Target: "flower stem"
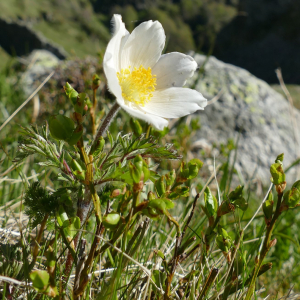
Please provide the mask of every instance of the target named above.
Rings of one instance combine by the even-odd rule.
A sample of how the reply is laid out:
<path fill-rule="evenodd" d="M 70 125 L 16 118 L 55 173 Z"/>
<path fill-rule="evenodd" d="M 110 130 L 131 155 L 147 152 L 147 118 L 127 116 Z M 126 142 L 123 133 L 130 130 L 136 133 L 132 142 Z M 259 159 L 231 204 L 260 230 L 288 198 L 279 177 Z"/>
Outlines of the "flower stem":
<path fill-rule="evenodd" d="M 95 113 L 97 105 L 96 93 L 97 89 L 93 89 L 93 105 L 90 109 L 90 113 L 92 121 L 92 134 L 95 135 L 96 131 L 96 120 Z"/>
<path fill-rule="evenodd" d="M 101 124 L 100 128 L 99 128 L 97 133 L 92 144 L 91 149 L 93 149 L 96 145 L 100 138 L 101 137 L 102 137 L 107 130 L 112 120 L 113 120 L 120 108 L 119 104 L 116 101 L 112 107 Z"/>

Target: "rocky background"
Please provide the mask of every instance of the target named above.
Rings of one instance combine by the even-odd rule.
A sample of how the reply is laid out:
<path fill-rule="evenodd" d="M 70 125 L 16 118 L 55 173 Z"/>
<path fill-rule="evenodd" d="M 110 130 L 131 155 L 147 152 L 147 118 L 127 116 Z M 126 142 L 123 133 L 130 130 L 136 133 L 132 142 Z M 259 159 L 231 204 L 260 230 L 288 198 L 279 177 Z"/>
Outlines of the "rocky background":
<path fill-rule="evenodd" d="M 157 19 L 163 24 L 167 35 L 166 52 L 174 51 L 187 52 L 191 51 L 199 65 L 199 70 L 188 84 L 202 93 L 211 101 L 204 111 L 192 117 L 200 116 L 202 128 L 194 135 L 192 147 L 194 155 L 199 155 L 202 150 L 213 153 L 214 145 L 224 144 L 231 139 L 237 142 L 236 170 L 241 181 L 245 182 L 252 178 L 258 179 L 265 183 L 269 181 L 268 167 L 279 153 L 285 152 L 287 165 L 292 164 L 299 156 L 299 127 L 300 113 L 287 100 L 282 94 L 281 89 L 275 86 L 280 93 L 276 92 L 269 84 L 278 82 L 275 72 L 276 68 L 281 67 L 285 82 L 289 84 L 300 84 L 300 35 L 298 30 L 300 23 L 300 1 L 296 0 L 164 0 L 38 0 L 1 0 L 0 8 L 0 68 L 5 66 L 12 56 L 16 56 L 19 63 L 18 69 L 23 72 L 23 89 L 27 95 L 54 69 L 54 80 L 47 85 L 49 99 L 40 98 L 39 114 L 47 113 L 47 105 L 54 104 L 49 100 L 53 95 L 50 90 L 60 90 L 65 81 L 71 82 L 79 91 L 83 91 L 86 82 L 93 72 L 101 73 L 101 59 L 110 36 L 110 20 L 113 13 L 121 13 L 129 31 L 144 20 Z M 297 108 L 299 107 L 300 91 L 297 85 L 289 86 Z M 293 169 L 290 176 L 297 177 L 297 170 Z M 61 101 L 56 92 L 55 105 Z"/>

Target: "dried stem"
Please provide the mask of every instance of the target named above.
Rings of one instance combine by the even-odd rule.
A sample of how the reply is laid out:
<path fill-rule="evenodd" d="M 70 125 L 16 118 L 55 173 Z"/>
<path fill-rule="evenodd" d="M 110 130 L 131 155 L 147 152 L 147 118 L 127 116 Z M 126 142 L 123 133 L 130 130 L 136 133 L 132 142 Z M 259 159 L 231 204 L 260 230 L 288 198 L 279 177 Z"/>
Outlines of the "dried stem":
<path fill-rule="evenodd" d="M 205 298 L 205 297 L 208 293 L 216 278 L 219 272 L 219 269 L 217 268 L 213 268 L 210 273 L 203 287 L 197 300 L 201 300 Z"/>
<path fill-rule="evenodd" d="M 171 283 L 177 266 L 179 262 L 183 260 L 185 257 L 181 255 L 180 251 L 179 250 L 184 236 L 187 228 L 188 228 L 189 224 L 191 221 L 194 214 L 195 209 L 198 198 L 199 199 L 200 195 L 199 193 L 195 196 L 191 212 L 187 220 L 183 230 L 181 234 L 179 228 L 177 228 L 177 230 L 176 241 L 174 254 L 173 257 L 171 261 L 171 269 L 166 279 L 166 286 L 164 298 L 165 300 L 169 299 L 170 293 Z"/>
<path fill-rule="evenodd" d="M 50 215 L 46 214 L 43 219 L 41 223 L 41 227 L 40 228 L 35 241 L 35 245 L 33 251 L 33 258 L 31 263 L 32 267 L 33 267 L 36 261 L 39 250 L 39 245 L 41 241 L 46 225 L 49 216 Z"/>
<path fill-rule="evenodd" d="M 260 253 L 259 252 L 258 257 L 256 265 L 254 269 L 253 276 L 252 276 L 248 291 L 247 292 L 245 300 L 250 300 L 252 297 L 255 291 L 255 285 L 257 276 L 262 265 L 263 261 L 271 247 L 272 247 L 272 243 L 270 243 L 271 238 L 274 227 L 275 224 L 281 213 L 281 207 L 280 209 L 283 193 L 279 193 L 278 196 L 277 204 L 276 209 L 270 224 L 267 228 L 266 232 L 266 236 Z"/>

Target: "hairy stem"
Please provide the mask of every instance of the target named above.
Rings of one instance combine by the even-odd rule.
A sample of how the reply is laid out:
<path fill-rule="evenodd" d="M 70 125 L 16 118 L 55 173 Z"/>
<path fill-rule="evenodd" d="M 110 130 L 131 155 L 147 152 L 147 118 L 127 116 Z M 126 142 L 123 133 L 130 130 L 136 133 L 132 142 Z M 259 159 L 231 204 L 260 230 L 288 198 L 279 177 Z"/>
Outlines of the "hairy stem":
<path fill-rule="evenodd" d="M 100 138 L 101 137 L 102 137 L 107 130 L 112 120 L 113 120 L 120 108 L 119 104 L 116 101 L 115 103 L 110 110 L 106 116 L 101 124 L 100 128 L 99 128 L 97 133 L 92 144 L 91 149 L 93 149 L 96 145 Z"/>
<path fill-rule="evenodd" d="M 96 93 L 97 89 L 93 89 L 93 105 L 90 109 L 90 113 L 92 121 L 92 132 L 93 136 L 95 135 L 96 131 L 96 122 L 95 113 L 97 104 Z"/>

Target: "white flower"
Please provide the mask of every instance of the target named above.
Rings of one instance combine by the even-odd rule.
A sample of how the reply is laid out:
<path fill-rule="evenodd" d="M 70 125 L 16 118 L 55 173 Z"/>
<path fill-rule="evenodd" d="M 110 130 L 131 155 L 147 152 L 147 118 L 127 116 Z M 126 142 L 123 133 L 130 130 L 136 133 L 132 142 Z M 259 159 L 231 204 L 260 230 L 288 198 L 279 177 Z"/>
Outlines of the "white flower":
<path fill-rule="evenodd" d="M 156 128 L 161 130 L 168 125 L 168 121 L 164 118 L 176 118 L 181 117 L 202 109 L 207 105 L 207 100 L 198 92 L 194 90 L 186 88 L 182 88 L 188 78 L 192 76 L 198 65 L 193 58 L 187 55 L 176 52 L 161 55 L 163 49 L 165 44 L 165 34 L 162 25 L 157 21 L 151 21 L 143 22 L 133 30 L 130 35 L 126 29 L 120 15 L 114 15 L 112 21 L 114 25 L 114 34 L 107 47 L 104 57 L 103 64 L 110 91 L 116 96 L 117 103 L 132 116 L 143 120 L 151 124 Z"/>

